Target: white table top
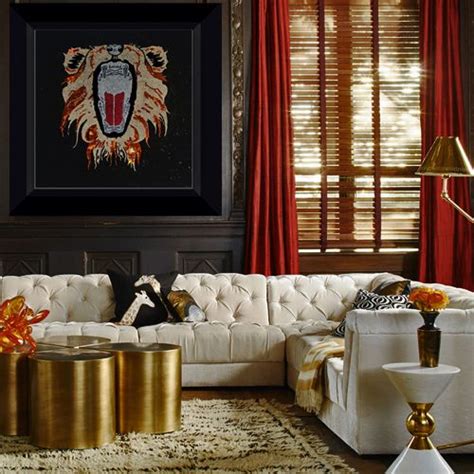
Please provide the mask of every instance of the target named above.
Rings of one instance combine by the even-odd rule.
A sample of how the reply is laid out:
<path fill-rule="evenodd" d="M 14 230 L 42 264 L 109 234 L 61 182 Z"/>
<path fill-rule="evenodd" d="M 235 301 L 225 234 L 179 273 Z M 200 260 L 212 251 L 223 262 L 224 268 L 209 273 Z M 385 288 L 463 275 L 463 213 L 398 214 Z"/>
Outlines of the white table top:
<path fill-rule="evenodd" d="M 396 363 L 386 364 L 382 366 L 388 376 L 394 385 L 404 397 L 408 403 L 434 403 L 438 397 L 442 394 L 456 374 L 461 371 L 458 367 L 446 365 L 441 365 L 433 368 L 423 367 L 417 362 L 404 362 L 402 363 Z"/>
<path fill-rule="evenodd" d="M 407 374 L 426 375 L 441 375 L 456 374 L 460 372 L 460 368 L 453 366 L 441 364 L 436 367 L 432 368 L 427 367 L 423 367 L 417 362 L 401 362 L 397 363 L 391 363 L 383 365 L 382 368 L 387 371 Z"/>

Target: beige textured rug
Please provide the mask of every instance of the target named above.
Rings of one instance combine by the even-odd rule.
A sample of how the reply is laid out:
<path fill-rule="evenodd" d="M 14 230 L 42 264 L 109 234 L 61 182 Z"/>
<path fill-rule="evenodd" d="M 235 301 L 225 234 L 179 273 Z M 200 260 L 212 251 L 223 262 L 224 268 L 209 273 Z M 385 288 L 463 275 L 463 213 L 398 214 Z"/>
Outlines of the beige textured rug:
<path fill-rule="evenodd" d="M 67 473 L 133 472 L 194 473 L 204 472 L 219 473 L 239 473 L 246 472 L 269 473 L 291 472 L 296 473 L 334 473 L 353 472 L 340 457 L 329 454 L 326 446 L 320 439 L 300 425 L 298 417 L 288 414 L 284 405 L 264 400 L 198 400 L 183 401 L 183 425 L 180 431 L 162 435 L 151 435 L 134 433 L 118 436 L 113 444 L 97 449 L 75 450 L 53 450 L 36 448 L 30 445 L 27 438 L 9 437 L 0 436 L 0 472 L 44 472 Z"/>

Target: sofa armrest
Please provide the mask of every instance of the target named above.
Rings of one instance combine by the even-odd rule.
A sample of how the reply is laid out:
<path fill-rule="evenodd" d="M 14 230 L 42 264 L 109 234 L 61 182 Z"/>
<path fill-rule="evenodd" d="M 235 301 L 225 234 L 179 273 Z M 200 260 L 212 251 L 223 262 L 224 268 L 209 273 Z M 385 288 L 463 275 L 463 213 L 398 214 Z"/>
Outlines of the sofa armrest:
<path fill-rule="evenodd" d="M 418 311 L 411 309 L 399 309 L 374 311 L 361 309 L 348 311 L 346 318 L 346 331 L 362 334 L 416 334 L 416 329 L 422 325 L 423 321 Z M 474 309 L 446 309 L 441 311 L 436 321 L 436 325 L 445 333 L 458 334 L 474 333 Z"/>

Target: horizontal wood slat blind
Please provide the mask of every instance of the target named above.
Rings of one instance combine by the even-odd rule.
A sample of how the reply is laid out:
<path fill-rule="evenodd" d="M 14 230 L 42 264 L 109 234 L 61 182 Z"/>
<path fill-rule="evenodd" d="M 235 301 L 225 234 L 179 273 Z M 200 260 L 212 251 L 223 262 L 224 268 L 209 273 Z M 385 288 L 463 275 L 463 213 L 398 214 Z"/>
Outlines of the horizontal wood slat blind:
<path fill-rule="evenodd" d="M 300 249 L 323 251 L 379 250 L 416 249 L 418 236 L 419 178 L 413 175 L 421 159 L 421 142 L 419 96 L 419 19 L 417 0 L 290 0 L 290 46 L 292 73 L 292 113 L 294 133 L 295 167 Z"/>

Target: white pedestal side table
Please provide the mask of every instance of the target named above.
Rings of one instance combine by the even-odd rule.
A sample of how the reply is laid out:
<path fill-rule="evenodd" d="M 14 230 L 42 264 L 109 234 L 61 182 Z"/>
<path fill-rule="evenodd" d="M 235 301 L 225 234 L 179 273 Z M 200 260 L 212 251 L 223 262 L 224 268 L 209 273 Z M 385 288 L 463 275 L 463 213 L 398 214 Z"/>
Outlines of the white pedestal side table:
<path fill-rule="evenodd" d="M 450 383 L 453 377 L 461 371 L 458 367 L 443 365 L 433 368 L 421 367 L 419 363 L 410 362 L 408 363 L 398 363 L 384 364 L 383 368 L 393 384 L 407 401 L 412 410 L 406 421 L 407 429 L 413 436 L 407 446 L 396 459 L 386 472 L 391 473 L 450 473 L 454 472 L 440 454 L 428 437 L 434 432 L 435 426 L 434 418 L 428 412 Z"/>

